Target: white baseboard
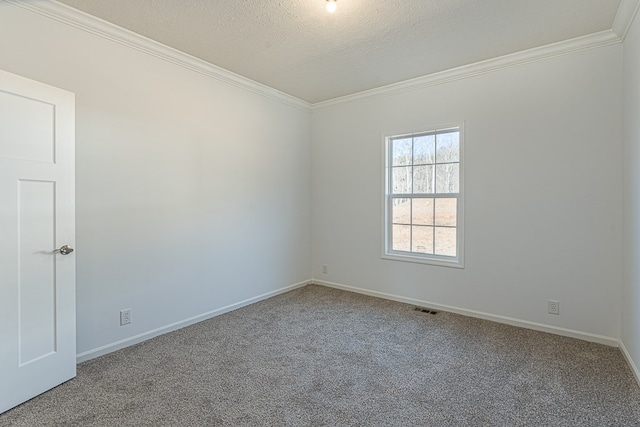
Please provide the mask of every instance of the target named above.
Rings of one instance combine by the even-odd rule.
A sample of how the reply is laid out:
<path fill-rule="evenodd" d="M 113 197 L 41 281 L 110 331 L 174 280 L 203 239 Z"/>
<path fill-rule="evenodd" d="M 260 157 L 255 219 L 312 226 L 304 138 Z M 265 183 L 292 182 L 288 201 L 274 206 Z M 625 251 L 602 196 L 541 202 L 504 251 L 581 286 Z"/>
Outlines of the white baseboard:
<path fill-rule="evenodd" d="M 381 298 L 414 305 L 427 307 L 471 317 L 479 318 L 509 325 L 570 337 L 615 347 L 619 346 L 619 340 L 615 338 L 547 325 L 513 318 L 445 305 L 432 302 L 385 293 L 316 279 L 312 279 L 311 283 Z"/>
<path fill-rule="evenodd" d="M 76 355 L 76 361 L 79 363 L 113 352 L 139 343 L 163 334 L 177 330 L 182 328 L 235 310 L 289 291 L 311 284 L 311 280 L 307 280 L 288 286 L 251 298 L 214 310 L 180 321 L 172 323 L 162 327 L 111 343 Z"/>
<path fill-rule="evenodd" d="M 637 382 L 639 387 L 640 387 L 640 371 L 631 356 L 626 347 L 621 339 L 619 339 L 619 346 L 623 355 L 632 371 Z"/>

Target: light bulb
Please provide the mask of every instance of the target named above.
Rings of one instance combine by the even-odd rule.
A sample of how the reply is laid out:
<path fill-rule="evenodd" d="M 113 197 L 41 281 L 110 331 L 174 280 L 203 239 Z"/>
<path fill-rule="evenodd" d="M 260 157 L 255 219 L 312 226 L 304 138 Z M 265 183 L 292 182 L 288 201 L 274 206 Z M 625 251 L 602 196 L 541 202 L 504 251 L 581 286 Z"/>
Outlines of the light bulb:
<path fill-rule="evenodd" d="M 336 10 L 336 0 L 326 0 L 327 2 L 327 11 L 331 13 L 335 12 Z"/>

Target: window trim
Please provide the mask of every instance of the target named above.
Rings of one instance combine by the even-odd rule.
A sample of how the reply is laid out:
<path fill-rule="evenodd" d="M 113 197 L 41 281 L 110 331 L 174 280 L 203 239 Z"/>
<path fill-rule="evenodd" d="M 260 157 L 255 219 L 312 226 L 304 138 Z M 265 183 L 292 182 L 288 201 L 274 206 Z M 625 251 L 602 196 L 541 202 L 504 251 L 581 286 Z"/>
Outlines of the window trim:
<path fill-rule="evenodd" d="M 382 136 L 382 154 L 381 158 L 382 166 L 382 242 L 381 258 L 383 259 L 457 268 L 464 268 L 464 203 L 465 187 L 464 183 L 465 157 L 465 142 L 464 121 L 437 126 L 425 127 L 415 131 L 385 132 Z M 460 145 L 459 160 L 459 191 L 457 199 L 457 256 L 453 257 L 431 254 L 421 254 L 414 252 L 391 251 L 391 200 L 393 195 L 390 188 L 391 182 L 390 178 L 391 168 L 391 140 L 406 137 L 447 130 L 458 128 Z"/>

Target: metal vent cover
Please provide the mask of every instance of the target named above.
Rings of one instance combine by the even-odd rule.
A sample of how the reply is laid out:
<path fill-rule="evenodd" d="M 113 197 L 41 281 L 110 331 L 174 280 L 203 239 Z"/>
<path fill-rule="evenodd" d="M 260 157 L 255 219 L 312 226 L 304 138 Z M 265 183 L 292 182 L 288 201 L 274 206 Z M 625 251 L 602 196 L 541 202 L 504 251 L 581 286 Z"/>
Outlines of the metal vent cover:
<path fill-rule="evenodd" d="M 424 313 L 435 315 L 439 313 L 435 310 L 429 308 L 421 307 L 416 307 L 415 306 L 414 311 L 418 311 Z"/>

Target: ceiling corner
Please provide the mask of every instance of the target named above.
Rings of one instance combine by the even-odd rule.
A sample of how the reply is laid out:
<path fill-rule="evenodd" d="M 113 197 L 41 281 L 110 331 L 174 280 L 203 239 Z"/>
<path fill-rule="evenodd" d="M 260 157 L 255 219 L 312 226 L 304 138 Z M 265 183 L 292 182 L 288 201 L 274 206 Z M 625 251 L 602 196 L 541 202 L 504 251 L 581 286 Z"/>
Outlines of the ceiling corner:
<path fill-rule="evenodd" d="M 623 41 L 640 7 L 640 0 L 622 0 L 615 17 L 612 27 L 612 29 L 617 36 Z"/>

